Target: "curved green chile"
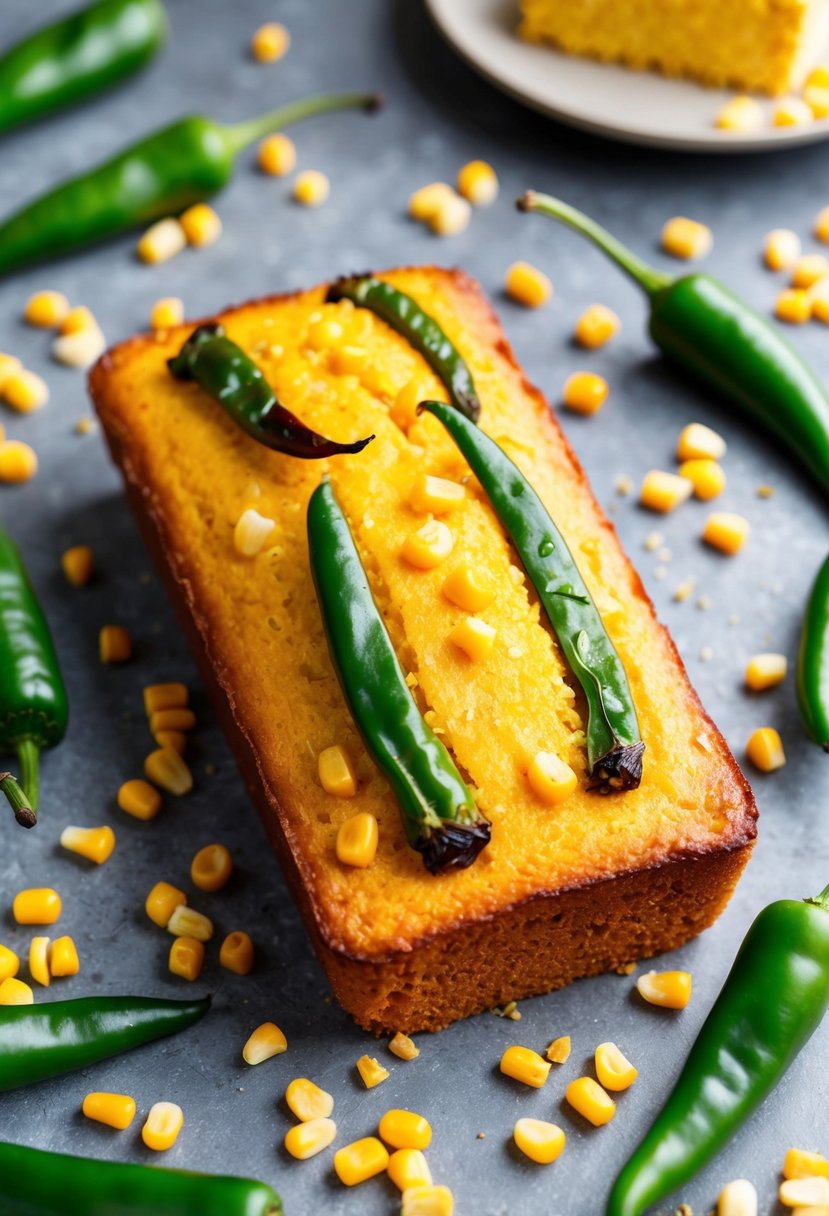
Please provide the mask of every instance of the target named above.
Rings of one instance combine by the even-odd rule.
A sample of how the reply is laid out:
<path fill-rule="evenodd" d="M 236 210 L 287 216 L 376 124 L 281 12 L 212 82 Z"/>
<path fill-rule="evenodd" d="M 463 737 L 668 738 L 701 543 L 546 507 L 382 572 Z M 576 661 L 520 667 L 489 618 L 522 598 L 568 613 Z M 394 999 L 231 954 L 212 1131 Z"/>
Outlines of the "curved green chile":
<path fill-rule="evenodd" d="M 167 361 L 171 374 L 179 380 L 193 380 L 224 409 L 227 414 L 250 436 L 270 448 L 298 458 L 318 459 L 335 455 L 358 453 L 373 439 L 373 435 L 352 443 L 339 443 L 314 432 L 278 401 L 275 393 L 254 361 L 228 337 L 220 324 L 213 323 L 198 327 L 186 341 L 178 355 Z"/>
<path fill-rule="evenodd" d="M 281 1216 L 283 1209 L 279 1195 L 266 1184 L 247 1179 L 71 1156 L 0 1142 L 0 1207 L 5 1216 Z"/>
<path fill-rule="evenodd" d="M 829 754 L 829 556 L 818 573 L 808 601 L 801 636 L 796 677 L 797 693 L 802 719 L 811 737 Z"/>
<path fill-rule="evenodd" d="M 165 41 L 167 30 L 166 14 L 161 0 L 98 0 L 41 29 L 10 48 L 0 57 L 0 132 L 76 103 L 118 82 L 147 64 Z"/>
<path fill-rule="evenodd" d="M 768 906 L 755 918 L 724 985 L 695 1042 L 672 1093 L 651 1128 L 616 1180 L 606 1208 L 607 1216 L 639 1216 L 688 1181 L 722 1149 L 776 1085 L 820 1023 L 829 1004 L 829 887 L 812 901 L 781 900 Z"/>
<path fill-rule="evenodd" d="M 345 298 L 372 311 L 410 342 L 413 347 L 421 353 L 446 388 L 453 405 L 472 421 L 477 421 L 481 408 L 470 370 L 457 350 L 435 320 L 423 311 L 414 299 L 384 281 L 365 275 L 338 278 L 329 288 L 326 298 L 330 303 Z"/>
<path fill-rule="evenodd" d="M 467 868 L 490 840 L 491 826 L 477 808 L 473 798 L 442 742 L 425 722 L 408 687 L 385 626 L 373 598 L 364 569 L 347 522 L 329 481 L 323 481 L 310 498 L 307 523 L 311 568 L 332 661 L 353 718 L 368 749 L 390 783 L 400 807 L 408 841 L 422 855 L 425 866 L 432 874 L 448 868 Z"/>
<path fill-rule="evenodd" d="M 36 198 L 0 225 L 0 276 L 35 262 L 60 256 L 113 236 L 125 230 L 176 214 L 218 192 L 231 179 L 236 155 L 253 142 L 296 121 L 322 113 L 349 108 L 376 109 L 379 100 L 372 94 L 333 94 L 313 97 L 286 105 L 259 118 L 228 127 L 201 115 L 184 118 L 136 143 L 108 161 Z"/>
<path fill-rule="evenodd" d="M 125 996 L 81 998 L 35 1005 L 0 1007 L 0 1092 L 73 1071 L 190 1027 L 202 1018 L 210 1008 L 210 997 L 187 1001 Z"/>
<path fill-rule="evenodd" d="M 0 526 L 0 754 L 16 753 L 21 772 L 20 785 L 9 773 L 0 773 L 0 788 L 9 800 L 18 822 L 27 827 L 34 826 L 37 814 L 39 758 L 41 750 L 56 745 L 64 736 L 68 719 L 68 701 L 49 627 L 31 585 L 19 552 L 7 533 Z"/>
<path fill-rule="evenodd" d="M 637 716 L 625 669 L 606 631 L 600 615 L 566 543 L 535 490 L 500 446 L 456 411 L 439 402 L 426 401 L 418 408 L 431 413 L 445 426 L 483 488 L 528 573 L 572 671 L 582 686 L 588 705 L 587 747 L 591 786 L 605 792 L 637 788 L 641 780 L 643 745 L 640 737 Z"/>
<path fill-rule="evenodd" d="M 772 324 L 714 278 L 698 273 L 674 279 L 647 266 L 597 223 L 560 200 L 531 191 L 518 200 L 519 209 L 549 215 L 581 233 L 605 252 L 650 298 L 650 332 L 655 343 L 666 356 L 741 407 L 747 416 L 786 445 L 810 472 L 825 491 L 829 491 L 829 394 L 811 370 Z"/>

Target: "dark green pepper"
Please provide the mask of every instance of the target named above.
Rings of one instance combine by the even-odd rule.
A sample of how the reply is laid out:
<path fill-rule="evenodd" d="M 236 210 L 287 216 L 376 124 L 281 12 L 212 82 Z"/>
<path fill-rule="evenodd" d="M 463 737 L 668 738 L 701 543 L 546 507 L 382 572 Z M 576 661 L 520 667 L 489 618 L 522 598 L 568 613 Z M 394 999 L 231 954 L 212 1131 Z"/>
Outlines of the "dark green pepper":
<path fill-rule="evenodd" d="M 810 595 L 802 628 L 796 678 L 798 699 L 802 718 L 809 735 L 829 754 L 829 557 L 827 557 L 817 576 Z"/>
<path fill-rule="evenodd" d="M 347 522 L 330 484 L 326 479 L 312 494 L 308 508 L 307 525 L 311 568 L 332 661 L 353 718 L 369 750 L 392 787 L 400 806 L 408 841 L 421 855 L 429 872 L 467 868 L 489 841 L 492 827 L 479 810 L 443 743 L 425 722 L 408 687 L 385 626 L 373 598 L 364 569 Z"/>
<path fill-rule="evenodd" d="M 782 900 L 771 904 L 759 913 L 745 938 L 730 973 L 693 1046 L 674 1089 L 655 1122 L 616 1180 L 607 1205 L 607 1216 L 639 1216 L 686 1182 L 734 1139 L 735 1133 L 778 1083 L 791 1063 L 821 1022 L 829 1002 L 829 886 L 819 896 L 807 901 Z"/>
<path fill-rule="evenodd" d="M 80 101 L 116 83 L 148 63 L 164 42 L 167 31 L 166 13 L 160 0 L 98 0 L 47 27 L 41 29 L 9 49 L 0 58 L 0 131 L 4 131 Z"/>
<path fill-rule="evenodd" d="M 675 279 L 646 265 L 602 227 L 574 208 L 547 195 L 529 191 L 517 201 L 519 209 L 551 216 L 584 235 L 607 254 L 648 296 L 651 311 L 650 335 L 663 354 L 741 407 L 748 417 L 790 448 L 826 492 L 829 488 L 829 396 L 823 386 L 777 329 L 716 279 L 703 274 L 692 274 Z"/>
<path fill-rule="evenodd" d="M 31 585 L 18 550 L 0 526 L 0 753 L 16 753 L 20 767 L 20 785 L 10 773 L 0 773 L 0 787 L 12 806 L 17 820 L 22 826 L 33 827 L 37 818 L 40 751 L 58 744 L 65 734 L 68 717 L 67 697 L 49 628 Z"/>

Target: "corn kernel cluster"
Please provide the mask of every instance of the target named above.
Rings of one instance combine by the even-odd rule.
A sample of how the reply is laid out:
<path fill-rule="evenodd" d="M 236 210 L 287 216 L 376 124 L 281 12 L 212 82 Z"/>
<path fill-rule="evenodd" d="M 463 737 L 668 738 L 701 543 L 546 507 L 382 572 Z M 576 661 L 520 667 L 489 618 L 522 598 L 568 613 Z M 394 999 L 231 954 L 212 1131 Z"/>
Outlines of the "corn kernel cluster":
<path fill-rule="evenodd" d="M 494 169 L 487 162 L 476 160 L 466 164 L 459 170 L 455 187 L 440 181 L 433 182 L 419 188 L 409 198 L 408 211 L 411 218 L 428 226 L 434 234 L 442 236 L 456 235 L 467 228 L 471 219 L 473 208 L 487 206 L 492 203 L 497 196 L 499 185 Z"/>

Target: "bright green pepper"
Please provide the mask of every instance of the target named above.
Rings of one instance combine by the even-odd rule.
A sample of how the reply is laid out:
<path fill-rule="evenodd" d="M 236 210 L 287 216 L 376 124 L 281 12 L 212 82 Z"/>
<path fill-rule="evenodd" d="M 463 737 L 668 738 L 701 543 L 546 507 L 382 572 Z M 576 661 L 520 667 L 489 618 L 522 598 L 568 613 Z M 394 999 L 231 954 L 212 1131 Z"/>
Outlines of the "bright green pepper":
<path fill-rule="evenodd" d="M 797 693 L 802 718 L 810 736 L 829 754 L 829 557 L 827 557 L 817 576 L 809 598 L 802 629 L 797 669 Z"/>

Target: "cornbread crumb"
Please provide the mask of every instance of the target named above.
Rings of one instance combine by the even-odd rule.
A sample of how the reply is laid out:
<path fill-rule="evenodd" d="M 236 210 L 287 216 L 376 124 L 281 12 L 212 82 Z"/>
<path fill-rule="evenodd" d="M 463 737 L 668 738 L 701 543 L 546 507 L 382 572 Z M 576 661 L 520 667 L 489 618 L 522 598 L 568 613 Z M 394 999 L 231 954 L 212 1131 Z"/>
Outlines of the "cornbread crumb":
<path fill-rule="evenodd" d="M 634 483 L 629 476 L 622 474 L 617 477 L 614 486 L 616 493 L 622 496 L 629 496 L 634 487 Z"/>
<path fill-rule="evenodd" d="M 94 433 L 97 428 L 96 420 L 90 417 L 81 417 L 75 424 L 74 431 L 77 435 L 82 436 Z"/>
<path fill-rule="evenodd" d="M 700 651 L 699 656 L 702 661 L 710 661 L 713 657 L 713 649 L 709 646 L 704 646 Z"/>
<path fill-rule="evenodd" d="M 774 496 L 775 492 L 774 488 L 772 486 L 765 484 L 761 484 L 757 486 L 756 493 L 757 497 L 763 499 L 768 499 Z"/>
<path fill-rule="evenodd" d="M 616 974 L 623 976 L 629 976 L 635 972 L 637 964 L 636 962 L 630 962 L 617 968 L 616 969 Z"/>
<path fill-rule="evenodd" d="M 663 581 L 667 576 L 667 568 L 663 566 L 659 566 L 654 569 L 654 578 L 659 581 Z"/>
<path fill-rule="evenodd" d="M 699 610 L 707 610 L 711 604 L 711 598 L 707 595 L 701 595 L 697 600 L 696 605 Z"/>
<path fill-rule="evenodd" d="M 644 549 L 648 551 L 655 551 L 661 546 L 664 538 L 662 534 L 658 531 L 650 532 L 643 543 Z"/>
<path fill-rule="evenodd" d="M 694 588 L 694 582 L 691 578 L 681 583 L 674 592 L 673 599 L 676 602 L 683 602 L 687 600 L 693 592 Z"/>
<path fill-rule="evenodd" d="M 739 622 L 740 619 L 737 613 L 733 613 L 728 616 L 727 620 L 727 624 L 732 626 L 736 626 Z"/>
<path fill-rule="evenodd" d="M 662 563 L 669 563 L 672 559 L 673 554 L 671 549 L 667 547 L 663 547 L 658 551 L 657 556 L 658 560 Z"/>

